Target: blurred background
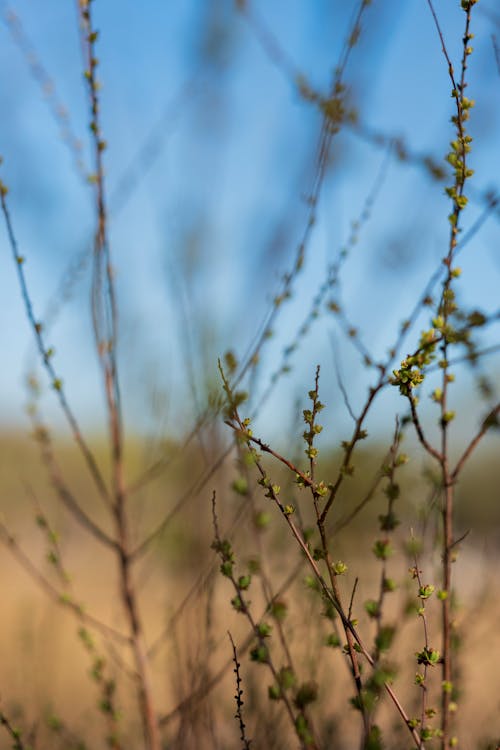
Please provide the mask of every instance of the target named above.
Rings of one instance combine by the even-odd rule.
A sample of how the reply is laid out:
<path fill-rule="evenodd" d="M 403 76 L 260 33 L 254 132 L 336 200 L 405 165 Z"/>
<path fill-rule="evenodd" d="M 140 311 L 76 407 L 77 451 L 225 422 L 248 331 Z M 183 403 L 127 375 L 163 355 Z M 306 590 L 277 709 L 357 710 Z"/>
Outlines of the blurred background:
<path fill-rule="evenodd" d="M 228 0 L 205 3 L 187 1 L 173 4 L 98 3 L 95 7 L 102 90 L 102 130 L 108 145 L 105 160 L 111 240 L 121 314 L 120 359 L 128 426 L 134 431 L 157 430 L 159 414 L 167 432 L 189 422 L 211 389 L 220 387 L 216 359 L 229 349 L 242 359 L 280 289 L 284 273 L 290 271 L 307 222 L 322 114 L 318 105 L 301 97 L 300 86 L 327 98 L 356 9 L 355 3 L 250 3 L 245 14 Z M 444 254 L 448 235 L 445 181 L 433 179 L 431 172 L 446 169 L 444 158 L 452 138 L 450 82 L 432 17 L 425 3 L 389 1 L 367 8 L 360 39 L 346 65 L 346 124 L 333 142 L 314 227 L 307 244 L 304 266 L 262 352 L 256 389 L 262 394 L 311 309 L 312 301 L 344 248 L 347 252 L 339 288 L 323 295 L 316 320 L 287 362 L 291 369 L 262 412 L 262 424 L 272 432 L 272 421 L 311 383 L 317 362 L 323 366 L 322 391 L 338 426 L 349 423 L 333 375 L 334 353 L 355 401 L 364 399 L 368 382 L 359 357 L 328 310 L 328 301 L 342 301 L 347 318 L 374 359 L 383 358 Z M 75 6 L 54 1 L 41 5 L 22 1 L 1 4 L 2 124 L 3 178 L 10 188 L 10 204 L 37 316 L 43 320 L 72 404 L 87 427 L 101 429 L 100 388 L 90 332 L 89 284 L 93 207 L 86 176 L 92 172 L 87 109 Z M 487 210 L 487 194 L 497 190 L 498 102 L 499 73 L 494 44 L 499 19 L 494 3 L 482 0 L 474 16 L 474 53 L 469 62 L 469 96 L 476 101 L 469 127 L 474 140 L 470 163 L 475 170 L 464 232 Z M 24 375 L 36 362 L 4 236 L 0 278 L 2 350 L 8 361 L 0 373 L 1 420 L 6 427 L 23 425 Z M 456 287 L 462 303 L 492 311 L 498 301 L 498 206 L 489 212 L 460 259 L 464 280 Z M 459 62 L 462 14 L 458 5 L 438 1 L 436 8 L 452 58 Z M 60 416 L 51 397 L 45 405 L 52 421 Z M 470 381 L 465 381 L 459 398 L 466 401 Z M 496 330 L 490 329 L 486 343 L 495 342 Z M 376 425 L 383 428 L 384 408 Z"/>
<path fill-rule="evenodd" d="M 421 305 L 422 295 L 439 292 L 441 262 L 448 249 L 451 169 L 444 159 L 454 135 L 449 75 L 432 16 L 426 2 L 374 1 L 364 11 L 358 43 L 347 45 L 359 3 L 321 0 L 133 2 L 94 2 L 97 42 L 109 229 L 120 313 L 118 354 L 127 437 L 127 476 L 134 489 L 130 516 L 137 545 L 167 518 L 137 571 L 159 698 L 165 712 L 169 747 L 234 747 L 237 729 L 232 718 L 234 685 L 226 634 L 228 623 L 240 644 L 248 634 L 229 604 L 231 594 L 212 553 L 211 491 L 217 488 L 221 526 L 231 534 L 242 567 L 258 556 L 277 577 L 276 587 L 298 566 L 285 598 L 291 614 L 290 632 L 306 677 L 328 676 L 330 662 L 318 647 L 328 630 L 312 597 L 305 606 L 302 562 L 259 492 L 250 491 L 242 462 L 228 451 L 232 438 L 216 408 L 222 387 L 217 362 L 249 364 L 239 385 L 251 395 L 244 415 L 254 415 L 254 432 L 303 464 L 302 415 L 318 364 L 322 402 L 321 473 L 327 481 L 338 472 L 341 441 L 352 437 L 352 411 L 358 415 L 379 375 L 377 366 L 394 346 L 394 366 L 418 346 L 419 332 L 430 327 L 431 309 Z M 37 320 L 41 321 L 67 396 L 103 470 L 109 467 L 104 400 L 91 326 L 90 289 L 94 213 L 88 107 L 75 3 L 0 2 L 1 179 L 9 186 L 9 206 Z M 35 398 L 69 485 L 95 519 L 108 524 L 38 359 L 17 283 L 5 229 L 0 230 L 0 445 L 1 518 L 40 571 L 50 575 L 50 537 L 35 521 L 46 514 L 59 535 L 61 555 L 82 601 L 99 617 L 120 627 L 114 570 L 57 502 L 25 409 Z M 475 339 L 480 358 L 460 346 L 450 406 L 458 413 L 452 432 L 452 455 L 460 455 L 500 391 L 500 280 L 498 179 L 500 118 L 500 14 L 494 0 L 481 0 L 473 12 L 474 51 L 469 60 L 467 95 L 476 102 L 467 128 L 473 139 L 469 165 L 476 171 L 467 189 L 456 293 L 460 307 L 489 317 Z M 94 689 L 87 677 L 88 655 L 75 644 L 75 621 L 46 600 L 8 550 L 0 549 L 4 606 L 0 696 L 33 735 L 33 746 L 48 747 L 40 717 L 61 714 L 82 734 L 90 725 L 93 747 L 104 741 L 101 725 L 92 725 Z M 468 533 L 456 571 L 464 606 L 460 618 L 464 689 L 460 726 L 466 747 L 488 747 L 485 735 L 498 731 L 499 677 L 483 675 L 498 641 L 492 604 L 500 538 L 498 430 L 491 430 L 467 467 L 457 491 L 457 535 Z M 403 522 L 395 537 L 399 557 L 393 571 L 401 593 L 390 617 L 408 618 L 408 539 L 420 537 L 429 580 L 440 575 L 433 468 L 408 429 L 405 449 L 413 458 L 401 480 Z M 366 423 L 370 439 L 358 454 L 356 480 L 345 488 L 333 515 L 340 526 L 369 491 L 390 448 L 396 416 L 408 408 L 395 388 L 386 387 L 374 403 Z M 346 593 L 361 572 L 360 601 L 377 590 L 379 572 L 369 554 L 385 499 L 381 488 L 335 543 L 336 556 L 350 560 Z M 287 747 L 277 710 L 261 691 L 260 665 L 245 664 L 255 747 Z M 318 175 L 318 153 L 324 112 L 339 65 L 346 94 L 340 131 L 334 135 L 317 204 L 310 206 Z M 459 2 L 434 1 L 449 54 L 459 70 L 464 15 Z M 352 715 L 322 696 L 319 723 L 326 743 L 345 734 Z M 438 436 L 438 411 L 428 396 L 439 380 L 435 371 L 422 389 L 421 412 L 431 439 Z M 209 696 L 175 713 L 174 707 L 209 681 L 229 656 L 229 666 Z M 400 689 L 411 703 L 414 666 L 403 659 Z M 421 637 L 411 622 L 400 652 L 412 655 Z M 137 717 L 126 713 L 131 689 L 119 688 L 129 731 L 138 732 Z M 294 502 L 297 488 L 269 464 Z M 82 747 L 61 733 L 58 747 Z M 396 346 L 403 323 L 411 318 L 409 334 Z M 121 674 L 108 642 L 104 645 L 110 665 Z M 396 733 L 391 748 L 405 741 Z M 208 414 L 199 432 L 193 425 Z M 288 294 L 280 301 L 286 277 Z"/>

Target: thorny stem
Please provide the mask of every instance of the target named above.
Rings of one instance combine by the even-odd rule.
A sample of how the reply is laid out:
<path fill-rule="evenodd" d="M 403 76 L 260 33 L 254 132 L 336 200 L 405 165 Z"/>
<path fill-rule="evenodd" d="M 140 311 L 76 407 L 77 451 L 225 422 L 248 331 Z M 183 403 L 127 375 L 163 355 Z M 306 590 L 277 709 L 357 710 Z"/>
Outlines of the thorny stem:
<path fill-rule="evenodd" d="M 236 693 L 235 697 L 236 705 L 236 712 L 235 717 L 238 721 L 240 730 L 240 738 L 243 744 L 243 748 L 246 750 L 250 750 L 250 741 L 246 735 L 246 726 L 243 719 L 243 707 L 244 703 L 242 699 L 243 690 L 241 688 L 242 680 L 240 674 L 240 664 L 238 660 L 238 656 L 236 647 L 230 631 L 227 632 L 231 643 L 233 654 L 233 659 L 235 667 L 234 672 L 236 676 Z"/>

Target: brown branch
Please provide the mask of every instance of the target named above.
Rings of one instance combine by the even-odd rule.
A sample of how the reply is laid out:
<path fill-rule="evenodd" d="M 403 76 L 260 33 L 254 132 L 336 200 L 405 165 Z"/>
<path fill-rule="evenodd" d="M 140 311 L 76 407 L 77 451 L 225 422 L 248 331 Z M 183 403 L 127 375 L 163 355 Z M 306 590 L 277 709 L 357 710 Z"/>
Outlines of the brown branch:
<path fill-rule="evenodd" d="M 118 550 L 118 543 L 110 536 L 83 510 L 64 480 L 61 473 L 55 457 L 49 433 L 37 416 L 33 415 L 34 434 L 41 451 L 41 459 L 47 469 L 52 484 L 60 500 L 77 522 L 97 540 L 111 549 Z"/>
<path fill-rule="evenodd" d="M 323 527 L 331 507 L 344 480 L 351 458 L 356 446 L 359 441 L 363 423 L 374 400 L 377 395 L 384 386 L 388 384 L 386 377 L 387 366 L 381 368 L 380 376 L 376 385 L 370 388 L 369 395 L 360 415 L 356 421 L 350 443 L 345 452 L 344 458 L 336 481 L 332 487 L 327 501 L 319 519 L 319 522 Z"/>
<path fill-rule="evenodd" d="M 443 459 L 442 454 L 433 447 L 427 440 L 424 435 L 422 426 L 419 419 L 415 403 L 415 398 L 409 394 L 408 398 L 410 405 L 412 420 L 416 430 L 419 440 L 427 452 L 439 462 L 441 463 Z"/>
<path fill-rule="evenodd" d="M 480 429 L 471 441 L 461 456 L 451 474 L 452 481 L 455 482 L 464 465 L 488 430 L 491 428 L 497 419 L 500 412 L 500 402 L 491 410 L 484 420 Z"/>
<path fill-rule="evenodd" d="M 229 659 L 221 669 L 200 688 L 195 691 L 182 701 L 173 709 L 159 719 L 159 725 L 163 727 L 175 718 L 177 714 L 181 713 L 188 707 L 207 696 L 223 678 L 233 663 L 232 659 Z M 274 595 L 271 601 L 271 605 L 282 596 L 296 579 L 298 574 L 303 566 L 302 558 L 284 581 Z M 252 629 L 241 645 L 237 650 L 238 656 L 241 656 L 247 649 L 255 637 Z M 268 611 L 267 605 L 258 621 L 262 620 Z M 218 643 L 222 643 L 224 639 L 222 637 Z"/>
<path fill-rule="evenodd" d="M 169 618 L 167 623 L 163 630 L 153 641 L 148 649 L 148 657 L 153 659 L 164 640 L 168 636 L 190 601 L 199 590 L 205 590 L 213 575 L 216 567 L 218 558 L 217 553 L 214 553 L 212 560 L 207 569 L 202 571 L 174 612 Z M 242 516 L 249 507 L 246 503 L 241 505 L 227 532 L 226 536 L 230 537 L 240 521 Z"/>
<path fill-rule="evenodd" d="M 233 573 L 231 564 L 231 568 L 226 574 L 233 587 L 240 606 L 239 610 L 246 618 L 251 627 L 254 637 L 260 646 L 264 646 L 264 637 L 260 631 L 258 622 L 254 617 L 249 606 L 249 602 L 246 601 L 246 593 L 241 587 L 238 580 Z M 283 702 L 291 724 L 300 742 L 302 749 L 306 750 L 306 744 L 297 731 L 297 719 L 299 714 L 296 713 L 296 707 L 286 692 L 282 692 L 281 699 Z M 224 553 L 219 551 L 222 549 L 222 541 L 220 536 L 216 511 L 216 494 L 214 490 L 212 497 L 212 512 L 215 544 L 222 560 L 224 562 Z M 266 646 L 267 656 L 262 662 L 270 671 L 275 683 L 279 685 L 279 673 L 271 657 L 271 654 Z M 316 743 L 314 742 L 308 746 L 313 750 L 318 750 Z"/>
<path fill-rule="evenodd" d="M 13 742 L 12 748 L 15 750 L 30 750 L 30 747 L 24 743 L 22 739 L 22 735 L 19 729 L 13 725 L 7 716 L 1 708 L 0 704 L 0 726 L 4 726 L 7 732 L 10 736 Z"/>
<path fill-rule="evenodd" d="M 349 396 L 346 388 L 340 366 L 338 352 L 336 342 L 332 332 L 330 337 L 335 373 L 338 386 L 342 396 L 346 408 L 354 423 L 356 421 L 356 416 L 350 402 Z"/>
<path fill-rule="evenodd" d="M 81 433 L 78 422 L 67 400 L 61 379 L 53 366 L 51 358 L 51 348 L 45 345 L 42 324 L 36 319 L 24 272 L 25 259 L 19 252 L 6 199 L 7 188 L 1 183 L 0 188 L 0 201 L 6 225 L 9 242 L 13 258 L 15 263 L 23 301 L 26 313 L 33 332 L 41 360 L 56 394 L 63 412 L 71 429 L 73 437 L 79 447 L 100 495 L 108 507 L 110 506 L 110 499 L 108 490 L 93 454 Z"/>
<path fill-rule="evenodd" d="M 98 58 L 96 54 L 96 43 L 98 34 L 93 25 L 91 2 L 78 2 L 78 9 L 81 31 L 81 41 L 85 67 L 84 74 L 87 84 L 90 115 L 90 127 L 95 163 L 95 196 L 96 226 L 94 248 L 94 263 L 92 285 L 92 310 L 95 344 L 101 368 L 106 399 L 111 460 L 115 530 L 118 547 L 117 554 L 120 579 L 120 592 L 130 629 L 132 650 L 138 675 L 137 684 L 137 693 L 146 750 L 160 750 L 161 744 L 154 699 L 152 677 L 147 657 L 143 626 L 139 606 L 137 593 L 132 577 L 130 550 L 129 520 L 127 512 L 127 490 L 125 484 L 123 457 L 123 426 L 120 389 L 116 357 L 118 329 L 118 314 L 114 278 L 107 229 L 107 217 L 103 159 L 106 144 L 101 130 L 99 92 L 97 76 Z"/>
<path fill-rule="evenodd" d="M 136 479 L 132 481 L 128 488 L 129 494 L 134 493 L 141 489 L 148 483 L 161 475 L 175 459 L 175 457 L 162 457 L 150 464 Z M 183 454 L 193 440 L 209 418 L 209 410 L 207 409 L 197 420 L 194 426 L 182 443 L 178 448 L 178 454 Z"/>
<path fill-rule="evenodd" d="M 364 644 L 358 632 L 346 614 L 334 592 L 328 585 L 300 532 L 293 521 L 292 516 L 283 505 L 273 488 L 272 484 L 267 485 L 270 498 L 276 505 L 312 569 L 317 580 L 325 596 L 337 612 L 343 624 L 349 643 L 349 636 L 352 635 L 362 653 L 372 668 L 375 666 L 375 661 Z M 422 748 L 422 743 L 417 731 L 409 724 L 409 718 L 388 682 L 384 682 L 384 686 L 402 717 L 418 748 Z M 378 389 L 372 389 L 367 403 L 356 425 L 356 436 L 367 411 L 375 395 L 382 386 L 386 375 L 382 373 Z M 250 449 L 251 443 L 257 440 L 249 436 L 236 410 L 234 416 L 238 424 L 240 432 L 245 438 Z M 263 480 L 268 478 L 259 460 L 255 459 L 255 464 Z M 324 512 L 318 519 L 318 527 L 320 532 L 324 537 Z M 356 657 L 351 645 L 351 656 L 353 663 L 354 676 L 356 680 Z M 328 555 L 327 560 L 330 578 L 334 576 Z M 224 380 L 229 397 L 231 392 L 226 380 Z"/>
<path fill-rule="evenodd" d="M 286 466 L 302 480 L 306 486 L 313 488 L 314 486 L 314 482 L 311 477 L 303 472 L 290 461 L 270 447 L 260 439 L 248 434 L 241 425 L 236 425 L 225 419 L 225 424 L 232 428 L 237 433 L 241 433 L 242 436 L 249 441 L 257 445 L 262 451 L 271 455 Z"/>

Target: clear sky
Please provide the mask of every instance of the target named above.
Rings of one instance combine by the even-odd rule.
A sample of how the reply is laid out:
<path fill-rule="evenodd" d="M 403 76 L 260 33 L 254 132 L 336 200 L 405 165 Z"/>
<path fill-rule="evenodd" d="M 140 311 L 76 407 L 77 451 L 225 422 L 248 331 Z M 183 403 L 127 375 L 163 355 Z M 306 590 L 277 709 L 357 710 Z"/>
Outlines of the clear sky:
<path fill-rule="evenodd" d="M 255 22 L 247 21 L 230 0 L 195 0 L 132 2 L 95 0 L 103 131 L 109 146 L 105 158 L 111 238 L 121 312 L 120 360 L 128 422 L 133 428 L 148 429 L 156 422 L 183 431 L 196 407 L 190 377 L 201 402 L 203 389 L 217 384 L 217 358 L 230 349 L 243 356 L 292 262 L 306 225 L 321 119 L 318 106 L 303 99 L 297 90 L 297 74 L 322 96 L 327 94 L 357 3 L 320 0 L 247 0 Z M 432 180 L 422 165 L 399 162 L 396 152 L 368 141 L 367 132 L 402 138 L 412 154 L 432 156 L 442 166 L 452 136 L 450 82 L 431 14 L 426 0 L 374 0 L 364 14 L 360 42 L 352 51 L 344 75 L 350 109 L 357 110 L 358 126 L 346 126 L 335 139 L 304 267 L 263 352 L 258 384 L 261 394 L 308 312 L 312 301 L 376 186 L 373 205 L 342 270 L 341 297 L 350 320 L 375 358 L 383 357 L 447 247 L 449 203 L 441 183 Z M 102 420 L 102 399 L 90 332 L 89 263 L 68 282 L 68 270 L 87 257 L 92 235 L 92 197 L 53 111 L 63 104 L 82 149 L 83 169 L 89 171 L 88 115 L 74 2 L 0 2 L 0 145 L 2 178 L 10 188 L 9 203 L 37 314 L 47 325 L 56 351 L 55 362 L 82 423 L 96 429 Z M 316 362 L 322 365 L 321 387 L 332 419 L 346 425 L 346 414 L 336 382 L 332 342 L 355 406 L 360 405 L 374 376 L 366 373 L 357 354 L 324 306 L 290 362 L 292 370 L 277 386 L 262 413 L 262 428 L 272 434 L 277 418 L 291 423 L 294 400 L 312 386 Z M 463 229 L 470 228 L 483 211 L 485 190 L 499 190 L 500 74 L 491 35 L 500 37 L 500 16 L 494 0 L 481 0 L 473 13 L 474 48 L 469 67 L 469 96 L 478 102 L 471 116 L 473 190 Z M 36 361 L 3 226 L 0 232 L 0 329 L 2 360 L 0 375 L 0 425 L 25 425 L 23 378 Z M 465 304 L 492 312 L 500 307 L 499 217 L 497 208 L 466 247 L 460 260 L 464 275 L 456 290 Z M 459 65 L 464 17 L 458 0 L 434 0 L 450 56 Z M 43 403 L 48 414 L 57 419 L 57 405 L 49 388 Z M 498 326 L 489 328 L 484 344 L 498 343 Z M 382 403 L 375 420 L 382 424 L 391 393 Z M 51 81 L 53 90 L 42 92 L 39 79 Z"/>

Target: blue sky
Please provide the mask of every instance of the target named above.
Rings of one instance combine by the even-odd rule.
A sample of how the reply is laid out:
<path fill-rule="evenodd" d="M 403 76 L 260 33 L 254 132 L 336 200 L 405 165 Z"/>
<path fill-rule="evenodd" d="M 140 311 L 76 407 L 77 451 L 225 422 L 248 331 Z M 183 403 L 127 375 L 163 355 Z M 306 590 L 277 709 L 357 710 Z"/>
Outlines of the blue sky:
<path fill-rule="evenodd" d="M 321 118 L 317 107 L 301 100 L 288 68 L 270 59 L 252 27 L 228 0 L 136 3 L 96 0 L 103 132 L 109 146 L 105 161 L 110 211 L 110 231 L 121 310 L 120 352 L 128 423 L 132 428 L 150 430 L 155 423 L 183 431 L 194 408 L 188 372 L 193 371 L 199 392 L 217 384 L 216 359 L 229 349 L 243 355 L 294 257 L 308 215 L 304 199 L 310 188 Z M 91 243 L 92 199 L 50 109 L 56 100 L 64 104 L 83 149 L 83 161 L 89 162 L 88 117 L 74 3 L 43 2 L 0 3 L 0 76 L 2 178 L 10 187 L 9 203 L 38 316 L 61 299 L 61 277 Z M 446 252 L 448 203 L 442 185 L 432 181 L 420 167 L 404 165 L 348 128 L 336 138 L 305 266 L 277 323 L 275 335 L 263 351 L 259 385 L 263 392 L 285 346 L 293 339 L 330 264 L 349 238 L 351 222 L 360 215 L 374 182 L 380 183 L 372 212 L 342 270 L 342 297 L 351 320 L 376 358 L 383 356 L 426 282 Z M 453 134 L 449 119 L 453 112 L 446 66 L 428 6 L 424 0 L 375 0 L 365 14 L 361 39 L 350 57 L 345 76 L 351 104 L 357 109 L 360 127 L 403 137 L 411 150 L 442 160 Z M 284 59 L 319 92 L 327 93 L 357 3 L 331 3 L 324 0 L 248 2 L 285 55 Z M 337 330 L 334 318 L 323 312 L 292 361 L 292 372 L 280 382 L 261 417 L 262 428 L 272 434 L 276 420 L 291 422 L 294 401 L 311 386 L 317 362 L 322 365 L 322 387 L 332 421 L 342 428 L 348 421 L 335 380 L 331 340 L 335 336 L 341 369 L 357 406 L 374 376 L 364 373 L 358 354 Z M 484 207 L 479 197 L 488 188 L 498 190 L 500 82 L 491 36 L 500 32 L 493 1 L 481 0 L 473 15 L 474 53 L 470 58 L 469 96 L 478 102 L 471 118 L 474 199 L 463 221 L 470 227 Z M 83 425 L 96 430 L 102 422 L 102 397 L 90 333 L 89 270 L 83 272 L 50 328 L 58 368 Z M 0 425 L 24 425 L 24 373 L 36 360 L 3 229 L 0 235 L 0 332 L 4 364 L 0 373 Z M 491 311 L 499 308 L 499 215 L 492 215 L 461 255 L 463 279 L 456 287 L 462 302 Z M 436 0 L 435 5 L 451 57 L 458 65 L 464 16 L 458 1 Z M 44 96 L 4 16 L 13 9 L 36 58 L 53 82 L 56 95 Z M 373 423 L 380 427 L 396 393 L 383 398 Z M 50 388 L 43 400 L 47 414 L 61 424 Z M 491 327 L 484 343 L 498 342 L 498 328 Z M 487 360 L 498 380 L 498 359 Z M 461 397 L 473 387 L 466 376 Z"/>

